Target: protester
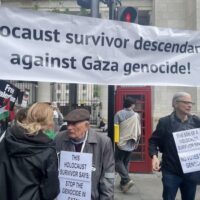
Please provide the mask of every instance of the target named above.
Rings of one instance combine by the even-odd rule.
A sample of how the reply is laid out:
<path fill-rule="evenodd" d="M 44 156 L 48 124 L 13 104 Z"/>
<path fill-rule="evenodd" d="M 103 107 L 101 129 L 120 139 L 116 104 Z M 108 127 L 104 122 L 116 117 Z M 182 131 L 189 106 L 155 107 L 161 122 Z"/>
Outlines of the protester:
<path fill-rule="evenodd" d="M 45 103 L 34 103 L 29 109 L 26 117 L 21 120 L 18 117 L 17 123 L 7 129 L 5 136 L 0 144 L 0 150 L 1 154 L 0 159 L 0 199 L 5 200 L 53 200 L 59 194 L 58 166 L 57 155 L 53 141 L 44 133 L 45 131 L 53 128 L 53 111 L 51 106 Z"/>
<path fill-rule="evenodd" d="M 186 174 L 184 175 L 178 155 L 174 139 L 172 133 L 180 131 L 187 130 L 200 127 L 200 119 L 195 116 L 190 114 L 191 110 L 193 104 L 191 95 L 185 92 L 177 92 L 173 97 L 172 104 L 174 111 L 169 115 L 160 119 L 157 125 L 156 129 L 149 140 L 149 153 L 152 159 L 152 167 L 154 171 L 162 170 L 163 195 L 163 200 L 175 200 L 178 189 L 180 188 L 181 195 L 183 200 L 195 200 L 196 188 L 196 183 L 191 181 Z M 158 156 L 158 149 L 162 154 L 162 165 L 160 162 Z"/>
<path fill-rule="evenodd" d="M 9 110 L 9 122 L 11 125 L 14 120 L 16 116 L 15 117 L 17 110 L 17 108 L 14 104 L 13 109 Z"/>
<path fill-rule="evenodd" d="M 132 151 L 137 148 L 139 141 L 141 133 L 141 131 L 140 118 L 138 113 L 134 112 L 133 108 L 135 107 L 135 99 L 129 97 L 124 100 L 124 108 L 116 113 L 114 118 L 114 122 L 115 124 L 119 124 L 120 136 L 119 142 L 116 146 L 115 153 L 115 168 L 116 172 L 120 175 L 121 179 L 120 184 L 120 188 L 125 194 L 134 184 L 129 175 L 128 166 L 130 159 Z"/>
<path fill-rule="evenodd" d="M 93 156 L 93 160 L 92 167 L 93 165 L 92 176 L 92 185 L 91 200 L 112 200 L 114 197 L 114 158 L 112 146 L 110 139 L 106 136 L 97 133 L 91 129 L 89 123 L 90 113 L 85 109 L 76 109 L 67 114 L 66 118 L 67 124 L 67 131 L 60 132 L 56 137 L 55 141 L 56 141 L 57 152 L 63 151 L 67 151 L 80 152 L 91 153 Z"/>
<path fill-rule="evenodd" d="M 100 118 L 100 122 L 99 127 L 100 129 L 105 127 L 105 121 L 101 116 Z"/>
<path fill-rule="evenodd" d="M 60 132 L 66 130 L 67 130 L 67 122 L 64 121 L 62 125 L 61 125 L 59 130 Z"/>
<path fill-rule="evenodd" d="M 57 132 L 59 131 L 61 126 L 63 123 L 63 116 L 58 107 L 57 102 L 52 102 L 52 104 L 51 104 L 53 108 L 54 118 L 54 125 L 55 123 L 54 127 L 54 131 Z"/>
<path fill-rule="evenodd" d="M 23 123 L 21 124 L 25 123 L 26 118 L 27 116 L 28 108 L 22 108 L 18 110 L 15 116 L 15 120 L 14 118 L 15 123 Z"/>

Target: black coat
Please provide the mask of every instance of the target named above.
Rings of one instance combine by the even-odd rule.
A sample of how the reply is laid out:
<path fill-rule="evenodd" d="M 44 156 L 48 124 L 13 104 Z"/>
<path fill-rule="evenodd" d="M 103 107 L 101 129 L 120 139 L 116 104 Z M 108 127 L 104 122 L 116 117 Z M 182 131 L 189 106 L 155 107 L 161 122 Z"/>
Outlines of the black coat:
<path fill-rule="evenodd" d="M 47 137 L 44 133 L 40 132 L 34 136 L 29 136 L 24 134 L 26 130 L 21 127 L 17 125 L 15 125 L 8 129 L 6 133 L 5 137 L 0 144 L 0 199 L 3 200 L 52 200 L 58 195 L 59 191 L 58 169 L 57 156 L 52 140 Z"/>

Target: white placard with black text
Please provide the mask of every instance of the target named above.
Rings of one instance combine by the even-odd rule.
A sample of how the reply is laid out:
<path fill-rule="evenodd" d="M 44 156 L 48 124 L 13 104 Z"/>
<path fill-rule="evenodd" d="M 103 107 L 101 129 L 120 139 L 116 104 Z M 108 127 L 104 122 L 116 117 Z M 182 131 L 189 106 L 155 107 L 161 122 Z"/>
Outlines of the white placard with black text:
<path fill-rule="evenodd" d="M 56 198 L 59 200 L 90 200 L 91 198 L 91 187 L 92 165 L 92 154 L 88 153 L 81 153 L 73 152 L 61 151 L 60 158 L 59 181 L 60 179 L 60 193 L 58 197 Z"/>
<path fill-rule="evenodd" d="M 182 168 L 184 173 L 194 172 L 196 171 L 200 171 L 200 128 L 196 128 L 198 129 L 193 129 L 176 132 L 173 133 L 173 135 L 178 153 Z"/>

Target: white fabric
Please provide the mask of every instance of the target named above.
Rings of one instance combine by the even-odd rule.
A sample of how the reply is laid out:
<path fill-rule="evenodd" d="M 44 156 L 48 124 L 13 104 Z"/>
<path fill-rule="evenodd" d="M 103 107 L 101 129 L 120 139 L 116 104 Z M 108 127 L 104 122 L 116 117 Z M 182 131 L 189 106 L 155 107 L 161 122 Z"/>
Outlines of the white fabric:
<path fill-rule="evenodd" d="M 141 127 L 140 118 L 138 114 L 138 113 L 135 112 L 135 114 L 126 120 L 120 123 L 120 137 L 118 145 L 119 148 L 123 148 L 127 143 L 127 141 L 131 140 L 131 139 L 135 141 L 133 150 L 134 149 L 136 149 L 138 145 L 141 134 Z"/>

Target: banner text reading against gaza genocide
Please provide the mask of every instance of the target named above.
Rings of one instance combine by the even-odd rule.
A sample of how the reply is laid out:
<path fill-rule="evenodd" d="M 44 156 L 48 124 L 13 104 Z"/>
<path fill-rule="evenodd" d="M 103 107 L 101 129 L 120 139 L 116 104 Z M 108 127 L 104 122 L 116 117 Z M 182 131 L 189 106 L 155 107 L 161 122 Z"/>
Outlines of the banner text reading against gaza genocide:
<path fill-rule="evenodd" d="M 88 83 L 113 85 L 182 85 L 195 86 L 200 85 L 200 80 L 198 75 L 200 72 L 200 32 L 167 29 L 133 24 L 102 19 L 91 18 L 44 12 L 32 11 L 2 7 L 0 10 L 0 44 L 3 50 L 0 54 L 1 74 L 2 79 L 25 80 L 36 81 L 59 82 Z"/>

